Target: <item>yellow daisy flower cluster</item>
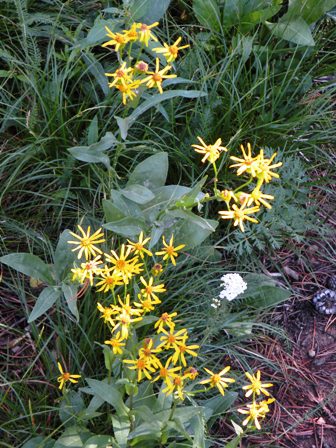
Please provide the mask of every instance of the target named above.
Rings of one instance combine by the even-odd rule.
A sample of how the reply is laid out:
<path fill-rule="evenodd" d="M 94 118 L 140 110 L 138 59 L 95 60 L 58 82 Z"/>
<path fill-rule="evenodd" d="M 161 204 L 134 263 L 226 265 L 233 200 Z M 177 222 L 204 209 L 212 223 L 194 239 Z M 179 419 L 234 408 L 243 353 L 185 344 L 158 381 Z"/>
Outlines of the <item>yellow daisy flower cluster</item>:
<path fill-rule="evenodd" d="M 225 189 L 220 191 L 218 188 L 218 171 L 216 162 L 220 157 L 222 152 L 229 151 L 226 147 L 221 146 L 222 142 L 220 138 L 213 144 L 206 144 L 201 137 L 197 137 L 200 143 L 192 145 L 196 152 L 203 155 L 202 163 L 208 162 L 213 166 L 215 174 L 214 183 L 214 197 L 207 196 L 204 201 L 214 200 L 226 202 L 227 210 L 223 211 L 219 211 L 220 218 L 233 220 L 234 226 L 239 226 L 240 230 L 244 232 L 244 221 L 249 221 L 254 223 L 258 223 L 257 219 L 251 216 L 260 211 L 261 205 L 269 209 L 273 206 L 267 201 L 273 200 L 274 196 L 262 192 L 261 188 L 263 184 L 268 183 L 274 178 L 279 178 L 279 175 L 273 170 L 282 166 L 282 162 L 272 163 L 278 153 L 274 153 L 270 158 L 264 158 L 264 151 L 262 148 L 257 156 L 252 156 L 252 148 L 250 143 L 247 144 L 247 150 L 241 144 L 242 157 L 230 156 L 230 159 L 236 162 L 229 167 L 237 169 L 237 176 L 248 175 L 250 179 L 242 185 L 234 190 Z M 243 188 L 251 184 L 253 180 L 256 181 L 256 187 L 249 193 L 242 191 Z"/>
<path fill-rule="evenodd" d="M 242 424 L 245 426 L 250 425 L 254 426 L 259 430 L 261 429 L 260 420 L 264 419 L 266 415 L 270 410 L 268 405 L 272 403 L 276 400 L 274 398 L 270 398 L 270 393 L 266 390 L 274 385 L 271 383 L 261 383 L 261 372 L 257 371 L 256 375 L 251 375 L 248 371 L 245 374 L 251 383 L 241 388 L 246 392 L 244 397 L 250 397 L 252 394 L 252 403 L 246 405 L 247 409 L 238 409 L 238 412 L 246 415 L 246 417 Z M 258 398 L 261 394 L 265 395 L 268 399 L 259 400 L 258 402 Z"/>
<path fill-rule="evenodd" d="M 112 249 L 109 253 L 103 253 L 97 244 L 105 242 L 104 234 L 100 228 L 91 235 L 91 230 L 90 225 L 86 231 L 79 225 L 78 226 L 81 236 L 71 232 L 69 233 L 77 239 L 68 241 L 69 244 L 74 244 L 77 246 L 71 251 L 78 251 L 78 260 L 85 256 L 85 261 L 71 269 L 72 275 L 72 281 L 96 286 L 98 292 L 114 293 L 116 287 L 129 284 L 133 277 L 142 273 L 146 267 L 144 261 L 145 257 L 153 257 L 152 252 L 145 247 L 149 242 L 151 238 L 144 238 L 143 232 L 140 233 L 138 241 L 134 242 L 127 240 L 128 244 L 122 244 L 118 252 Z M 186 246 L 182 244 L 174 246 L 174 235 L 172 235 L 168 243 L 163 235 L 162 242 L 163 246 L 161 250 L 156 252 L 156 255 L 162 256 L 162 261 L 170 262 L 175 266 L 179 251 Z M 153 286 L 153 278 L 149 278 L 148 285 L 145 279 L 141 276 L 140 280 L 145 288 L 141 291 L 158 291 L 157 286 Z M 152 268 L 153 276 L 158 276 L 163 270 L 162 265 L 154 260 Z M 140 299 L 157 300 L 155 295 L 144 294 Z M 105 260 L 101 259 L 104 254 Z"/>
<path fill-rule="evenodd" d="M 120 61 L 125 51 L 126 56 L 126 60 L 122 62 L 117 71 L 105 73 L 106 76 L 113 79 L 109 83 L 109 87 L 115 88 L 121 92 L 123 105 L 127 104 L 127 100 L 133 101 L 146 86 L 148 89 L 157 88 L 161 95 L 163 93 L 162 82 L 166 79 L 175 78 L 177 74 L 167 74 L 173 68 L 169 64 L 175 61 L 179 55 L 179 51 L 190 46 L 188 45 L 179 45 L 182 39 L 180 36 L 171 46 L 166 43 L 161 46 L 153 48 L 151 51 L 164 57 L 168 65 L 160 67 L 161 61 L 159 57 L 155 57 L 155 68 L 150 68 L 151 62 L 148 58 L 148 51 L 143 54 L 144 48 L 152 47 L 152 42 L 159 42 L 157 37 L 152 30 L 159 25 L 159 21 L 149 25 L 142 23 L 133 23 L 130 29 L 124 30 L 120 33 L 111 31 L 108 27 L 105 26 L 109 40 L 102 45 L 104 47 L 112 47 L 119 55 Z M 135 60 L 133 66 L 129 61 Z M 147 63 L 143 59 L 148 61 Z"/>

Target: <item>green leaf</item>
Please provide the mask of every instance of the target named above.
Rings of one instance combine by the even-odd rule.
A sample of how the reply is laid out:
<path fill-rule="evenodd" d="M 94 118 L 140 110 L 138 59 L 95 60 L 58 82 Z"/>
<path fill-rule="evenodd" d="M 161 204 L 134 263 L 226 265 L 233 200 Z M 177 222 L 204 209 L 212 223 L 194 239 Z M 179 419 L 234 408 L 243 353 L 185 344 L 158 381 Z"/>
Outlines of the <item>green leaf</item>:
<path fill-rule="evenodd" d="M 182 97 L 191 99 L 196 98 L 207 96 L 208 95 L 204 92 L 196 90 L 170 90 L 172 91 L 167 91 L 162 94 L 158 94 L 154 95 L 150 98 L 141 103 L 132 113 L 132 114 L 125 118 L 115 116 L 120 132 L 120 134 L 123 140 L 126 140 L 128 131 L 131 127 L 143 113 L 160 103 L 166 100 L 171 99 L 178 97 Z"/>
<path fill-rule="evenodd" d="M 92 379 L 85 379 L 94 393 L 96 395 L 111 405 L 116 411 L 119 416 L 127 415 L 129 410 L 122 400 L 122 396 L 118 389 L 112 384 L 109 384 L 105 382 Z"/>
<path fill-rule="evenodd" d="M 115 443 L 115 439 L 111 436 L 103 435 L 97 435 L 90 437 L 85 443 L 83 448 L 114 448 L 116 447 Z M 119 447 L 117 448 L 122 448 L 123 447 Z"/>
<path fill-rule="evenodd" d="M 68 426 L 75 423 L 77 418 L 79 414 L 85 407 L 85 405 L 80 393 L 74 391 L 70 391 L 67 395 L 66 399 L 63 398 L 60 405 L 59 412 L 60 420 Z"/>
<path fill-rule="evenodd" d="M 68 284 L 62 283 L 61 287 L 67 304 L 70 311 L 74 316 L 76 319 L 78 323 L 79 320 L 79 314 L 77 304 L 77 296 L 78 286 L 73 284 Z"/>
<path fill-rule="evenodd" d="M 34 278 L 44 282 L 51 285 L 55 284 L 50 267 L 42 261 L 39 257 L 32 254 L 26 253 L 14 253 L 0 257 L 0 262 L 26 275 Z"/>
<path fill-rule="evenodd" d="M 109 40 L 105 27 L 108 27 L 112 32 L 116 32 L 120 31 L 120 26 L 117 20 L 111 19 L 106 20 L 98 16 L 95 21 L 93 26 L 90 29 L 85 39 L 79 40 L 79 46 L 83 49 L 87 47 L 102 43 Z"/>
<path fill-rule="evenodd" d="M 105 220 L 108 222 L 113 221 L 117 221 L 126 217 L 126 215 L 117 207 L 115 205 L 111 200 L 103 199 L 102 204 L 104 212 Z"/>
<path fill-rule="evenodd" d="M 177 201 L 175 205 L 178 207 L 190 207 L 194 206 L 197 201 L 197 199 L 201 200 L 204 196 L 204 194 L 200 192 L 207 179 L 207 176 L 204 176 L 188 193 L 183 196 Z"/>
<path fill-rule="evenodd" d="M 29 317 L 28 324 L 32 322 L 42 315 L 53 306 L 57 299 L 59 299 L 61 295 L 60 289 L 55 287 L 48 287 L 43 290 L 39 296 Z"/>
<path fill-rule="evenodd" d="M 83 51 L 81 54 L 82 58 L 87 66 L 89 72 L 90 72 L 97 82 L 105 96 L 106 96 L 110 93 L 110 89 L 108 85 L 108 81 L 106 75 L 105 76 L 105 71 L 101 63 L 96 59 L 94 55 L 88 52 L 84 53 Z"/>
<path fill-rule="evenodd" d="M 232 408 L 233 403 L 235 402 L 239 394 L 235 392 L 226 391 L 224 396 L 220 395 L 217 395 L 209 399 L 205 400 L 201 402 L 202 405 L 205 409 L 205 419 L 210 428 L 218 416 L 223 414 Z"/>
<path fill-rule="evenodd" d="M 130 430 L 130 421 L 128 417 L 121 417 L 117 415 L 115 415 L 110 418 L 112 418 L 113 432 L 116 440 L 120 447 L 121 448 L 127 448 L 128 437 Z"/>
<path fill-rule="evenodd" d="M 142 22 L 148 24 L 148 25 L 160 20 L 163 17 L 171 2 L 171 0 L 134 0 L 132 5 L 130 9 L 131 16 L 133 21 L 137 21 Z"/>
<path fill-rule="evenodd" d="M 88 128 L 88 134 L 87 139 L 88 145 L 91 145 L 97 142 L 98 138 L 98 115 L 96 114 L 92 120 Z"/>
<path fill-rule="evenodd" d="M 65 431 L 61 436 L 56 442 L 53 448 L 83 448 L 85 443 L 89 438 L 92 435 L 90 431 L 81 427 L 81 428 L 74 426 L 65 430 Z"/>
<path fill-rule="evenodd" d="M 235 438 L 225 445 L 225 448 L 236 448 L 238 447 L 241 440 L 241 436 L 236 436 Z"/>
<path fill-rule="evenodd" d="M 82 161 L 89 163 L 103 163 L 107 169 L 111 169 L 109 157 L 103 152 L 109 149 L 114 149 L 117 142 L 116 138 L 114 136 L 112 132 L 107 132 L 103 138 L 98 142 L 92 144 L 88 146 L 77 146 L 72 148 L 68 148 L 69 153 L 76 159 Z"/>
<path fill-rule="evenodd" d="M 128 186 L 122 190 L 120 190 L 121 194 L 127 198 L 128 199 L 138 204 L 145 204 L 154 199 L 156 197 L 155 196 L 152 191 L 145 187 L 145 186 L 137 184 L 133 184 Z"/>
<path fill-rule="evenodd" d="M 48 438 L 40 436 L 32 438 L 21 447 L 24 448 L 53 448 L 56 440 Z"/>
<path fill-rule="evenodd" d="M 236 26 L 245 32 L 249 30 L 259 23 L 261 23 L 275 15 L 281 8 L 282 4 L 282 0 L 251 0 L 247 1 L 243 0 L 226 0 L 224 8 L 223 21 L 223 26 L 229 28 L 233 26 Z"/>
<path fill-rule="evenodd" d="M 168 170 L 168 154 L 165 152 L 161 152 L 151 156 L 147 158 L 136 166 L 134 170 L 130 175 L 127 183 L 127 187 L 139 184 L 151 189 L 160 187 L 164 185 L 166 181 Z"/>
<path fill-rule="evenodd" d="M 54 266 L 58 280 L 62 280 L 68 275 L 70 267 L 71 267 L 76 259 L 76 253 L 71 250 L 71 245 L 67 242 L 74 239 L 70 233 L 68 229 L 62 232 L 59 238 L 59 240 L 55 250 L 54 257 Z"/>
<path fill-rule="evenodd" d="M 209 236 L 215 231 L 218 225 L 218 221 L 206 219 L 199 216 L 187 210 L 174 210 L 167 213 L 169 216 L 181 218 L 182 220 L 179 225 L 178 234 L 178 240 L 186 244 L 186 248 L 189 249 L 193 248 L 199 245 Z"/>
<path fill-rule="evenodd" d="M 204 27 L 209 28 L 213 31 L 219 31 L 221 27 L 221 17 L 218 2 L 217 0 L 193 0 L 193 11 L 198 20 Z"/>
<path fill-rule="evenodd" d="M 267 22 L 265 23 L 269 30 L 271 30 L 272 34 L 277 37 L 297 44 L 301 46 L 314 46 L 315 44 L 309 25 L 301 18 L 291 20 L 287 22 L 283 22 L 273 23 Z"/>
<path fill-rule="evenodd" d="M 281 18 L 281 21 L 285 21 L 295 19 L 300 16 L 304 20 L 309 24 L 311 24 L 322 18 L 325 13 L 329 11 L 336 6 L 336 0 L 289 0 L 288 10 L 286 14 Z"/>
<path fill-rule="evenodd" d="M 256 309 L 264 309 L 269 307 L 273 307 L 286 300 L 290 297 L 291 291 L 280 287 L 271 279 L 265 275 L 261 274 L 248 274 L 243 278 L 247 285 L 247 289 L 237 298 L 244 299 L 244 305 L 248 305 Z"/>
<path fill-rule="evenodd" d="M 138 218 L 131 217 L 127 217 L 120 220 L 104 224 L 103 227 L 120 235 L 129 238 L 134 238 L 138 236 L 142 230 L 145 230 L 146 226 L 145 222 Z"/>
<path fill-rule="evenodd" d="M 128 439 L 131 440 L 136 439 L 136 442 L 150 440 L 150 441 L 159 440 L 161 435 L 162 422 L 158 421 L 159 420 L 154 420 L 150 423 L 146 422 L 144 423 L 139 425 L 135 430 L 130 433 Z"/>

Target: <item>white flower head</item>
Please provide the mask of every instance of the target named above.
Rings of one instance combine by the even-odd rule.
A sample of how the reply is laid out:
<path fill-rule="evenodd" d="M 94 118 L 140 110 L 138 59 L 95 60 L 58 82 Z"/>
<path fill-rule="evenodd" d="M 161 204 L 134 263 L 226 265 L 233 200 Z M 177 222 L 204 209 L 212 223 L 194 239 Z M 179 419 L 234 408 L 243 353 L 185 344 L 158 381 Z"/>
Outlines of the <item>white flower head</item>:
<path fill-rule="evenodd" d="M 212 304 L 211 302 L 210 306 L 216 309 L 220 307 L 221 303 L 221 301 L 219 299 L 215 298 L 212 299 Z"/>
<path fill-rule="evenodd" d="M 220 292 L 219 296 L 221 299 L 225 299 L 229 301 L 234 300 L 237 296 L 241 294 L 247 289 L 247 285 L 239 274 L 235 273 L 231 274 L 226 274 L 220 278 L 222 282 L 220 286 L 224 289 Z"/>

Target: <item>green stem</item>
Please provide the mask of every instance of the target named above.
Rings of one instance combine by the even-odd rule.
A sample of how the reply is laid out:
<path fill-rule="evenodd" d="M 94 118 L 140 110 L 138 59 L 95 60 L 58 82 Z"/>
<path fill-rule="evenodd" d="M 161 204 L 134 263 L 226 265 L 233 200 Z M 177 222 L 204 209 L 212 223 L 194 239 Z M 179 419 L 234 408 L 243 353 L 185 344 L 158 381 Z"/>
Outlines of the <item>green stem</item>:
<path fill-rule="evenodd" d="M 253 181 L 253 177 L 251 177 L 247 182 L 240 186 L 236 189 L 235 188 L 234 193 L 236 193 L 240 191 L 242 189 L 247 186 Z"/>

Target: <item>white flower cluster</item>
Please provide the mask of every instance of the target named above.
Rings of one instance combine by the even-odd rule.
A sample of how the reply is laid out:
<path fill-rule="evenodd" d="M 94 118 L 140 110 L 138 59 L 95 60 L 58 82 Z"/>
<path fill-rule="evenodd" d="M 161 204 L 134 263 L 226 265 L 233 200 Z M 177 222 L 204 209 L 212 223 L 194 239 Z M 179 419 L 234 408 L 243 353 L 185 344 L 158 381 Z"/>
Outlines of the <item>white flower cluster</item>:
<path fill-rule="evenodd" d="M 222 282 L 220 286 L 224 289 L 220 292 L 219 297 L 226 300 L 231 301 L 247 289 L 247 285 L 239 274 L 235 273 L 231 274 L 226 274 L 220 278 Z"/>
<path fill-rule="evenodd" d="M 212 302 L 210 306 L 216 309 L 220 306 L 221 302 L 219 299 L 215 298 L 214 299 L 213 297 Z"/>

